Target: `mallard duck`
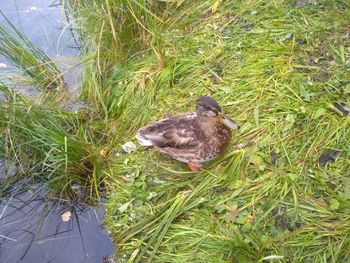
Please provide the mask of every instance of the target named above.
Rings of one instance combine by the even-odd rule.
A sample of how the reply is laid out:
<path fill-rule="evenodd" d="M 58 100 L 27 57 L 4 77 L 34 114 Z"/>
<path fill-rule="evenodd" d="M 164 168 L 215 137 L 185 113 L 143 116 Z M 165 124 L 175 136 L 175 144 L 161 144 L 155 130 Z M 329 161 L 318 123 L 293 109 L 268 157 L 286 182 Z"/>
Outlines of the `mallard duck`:
<path fill-rule="evenodd" d="M 215 100 L 208 96 L 201 96 L 197 102 L 196 107 L 196 112 L 178 115 L 167 118 L 146 126 L 139 129 L 136 137 L 141 145 L 154 147 L 161 152 L 169 155 L 178 161 L 187 163 L 192 171 L 196 171 L 202 167 L 205 162 L 214 159 L 222 153 L 229 143 L 231 138 L 231 129 L 240 129 L 239 125 L 223 113 L 221 108 Z"/>

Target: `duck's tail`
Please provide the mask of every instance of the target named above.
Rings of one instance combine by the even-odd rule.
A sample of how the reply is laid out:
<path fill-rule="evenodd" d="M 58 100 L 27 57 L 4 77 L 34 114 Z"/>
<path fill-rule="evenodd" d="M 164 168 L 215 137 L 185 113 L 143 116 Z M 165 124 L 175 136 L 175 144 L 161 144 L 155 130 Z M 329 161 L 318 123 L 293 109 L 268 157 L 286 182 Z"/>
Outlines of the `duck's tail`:
<path fill-rule="evenodd" d="M 145 137 L 142 133 L 141 129 L 140 129 L 137 134 L 136 137 L 138 141 L 139 144 L 145 146 L 154 146 L 152 141 Z"/>

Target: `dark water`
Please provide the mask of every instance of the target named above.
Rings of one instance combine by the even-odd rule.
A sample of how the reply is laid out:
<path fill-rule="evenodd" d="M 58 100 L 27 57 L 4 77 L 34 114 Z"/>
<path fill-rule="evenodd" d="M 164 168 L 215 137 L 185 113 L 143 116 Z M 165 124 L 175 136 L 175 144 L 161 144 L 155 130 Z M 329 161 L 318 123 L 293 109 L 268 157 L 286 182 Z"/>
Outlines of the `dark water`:
<path fill-rule="evenodd" d="M 43 197 L 46 194 L 33 185 L 31 190 L 20 192 L 3 199 L 0 205 L 0 263 L 22 262 L 31 263 L 39 263 L 49 262 L 53 263 L 70 262 L 74 263 L 86 262 L 90 263 L 107 262 L 107 258 L 113 253 L 114 247 L 110 240 L 107 232 L 102 226 L 102 222 L 104 214 L 102 205 L 100 208 L 79 208 L 77 207 L 69 208 L 54 202 L 50 201 Z M 68 210 L 72 213 L 69 221 L 63 222 L 61 215 Z"/>
<path fill-rule="evenodd" d="M 75 263 L 86 262 L 90 263 L 109 262 L 105 259 L 114 252 L 114 246 L 111 241 L 106 230 L 101 227 L 104 214 L 103 204 L 98 208 L 82 208 L 78 206 L 69 208 L 45 198 L 44 188 L 39 185 L 29 185 L 25 182 L 21 182 L 13 187 L 8 193 L 0 196 L 0 263 L 13 263 L 17 262 L 34 263 L 59 263 L 64 262 Z M 70 29 L 69 23 L 58 1 L 52 0 L 0 0 L 0 9 L 13 24 L 24 32 L 31 41 L 57 63 L 61 70 L 65 72 L 64 77 L 72 93 L 79 88 L 81 77 L 80 69 L 76 66 L 79 62 L 79 49 Z M 2 82 L 7 73 L 16 68 L 4 58 L 0 57 L 0 74 Z M 69 210 L 72 216 L 68 222 L 63 221 L 61 215 Z M 2 159 L 0 161 L 0 185 L 5 175 Z M 0 17 L 0 23 L 5 23 L 4 19 Z M 25 187 L 20 186 L 25 183 Z"/>

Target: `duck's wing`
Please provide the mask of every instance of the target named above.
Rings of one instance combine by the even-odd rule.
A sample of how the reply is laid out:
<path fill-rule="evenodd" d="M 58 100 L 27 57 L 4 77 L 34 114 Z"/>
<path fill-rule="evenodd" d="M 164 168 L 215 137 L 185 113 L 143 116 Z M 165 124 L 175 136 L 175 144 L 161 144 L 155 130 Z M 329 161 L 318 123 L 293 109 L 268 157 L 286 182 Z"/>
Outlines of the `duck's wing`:
<path fill-rule="evenodd" d="M 156 123 L 149 125 L 139 129 L 137 137 L 140 143 L 144 145 L 150 146 L 154 146 L 162 148 L 164 147 L 185 148 L 191 148 L 196 147 L 199 143 L 202 132 L 199 128 L 196 113 L 189 113 L 187 114 L 174 116 L 160 121 Z"/>

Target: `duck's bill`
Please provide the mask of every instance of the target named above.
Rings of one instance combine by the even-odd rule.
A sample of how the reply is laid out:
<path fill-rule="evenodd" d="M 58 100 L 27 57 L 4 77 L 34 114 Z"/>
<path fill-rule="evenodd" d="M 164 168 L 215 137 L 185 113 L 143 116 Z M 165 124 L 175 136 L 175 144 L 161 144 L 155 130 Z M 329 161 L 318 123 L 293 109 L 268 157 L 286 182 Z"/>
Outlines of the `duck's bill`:
<path fill-rule="evenodd" d="M 238 130 L 240 127 L 235 121 L 231 119 L 223 113 L 219 113 L 219 115 L 218 116 L 220 121 L 226 126 L 231 129 Z"/>

